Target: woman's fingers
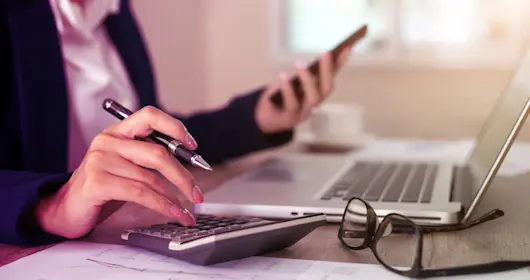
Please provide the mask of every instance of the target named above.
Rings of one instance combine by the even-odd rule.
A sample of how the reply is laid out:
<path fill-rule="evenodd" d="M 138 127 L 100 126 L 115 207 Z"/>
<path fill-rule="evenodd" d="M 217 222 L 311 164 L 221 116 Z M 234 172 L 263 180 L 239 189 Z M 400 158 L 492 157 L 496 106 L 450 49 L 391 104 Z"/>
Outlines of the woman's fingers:
<path fill-rule="evenodd" d="M 173 184 L 192 202 L 199 203 L 203 203 L 203 195 L 199 188 L 195 185 L 193 175 L 186 169 L 163 147 L 157 144 L 153 143 L 122 138 L 117 138 L 104 134 L 100 134 L 93 140 L 91 150 L 94 151 L 102 151 L 106 153 L 114 153 L 120 156 L 134 164 L 144 168 L 153 169 L 159 172 Z"/>
<path fill-rule="evenodd" d="M 92 176 L 92 181 L 89 182 L 90 186 L 90 190 L 95 191 L 98 197 L 103 201 L 117 200 L 133 202 L 158 212 L 172 218 L 175 218 L 184 225 L 191 225 L 195 224 L 194 218 L 189 211 L 181 206 L 179 202 L 173 201 L 153 190 L 148 184 L 138 181 L 113 175 L 109 173 L 101 172 L 96 176 Z"/>
<path fill-rule="evenodd" d="M 320 90 L 324 98 L 328 97 L 331 93 L 333 89 L 334 80 L 334 76 L 333 63 L 331 57 L 331 53 L 327 52 L 322 55 L 320 61 L 319 59 L 319 64 L 321 71 L 319 71 L 320 81 Z"/>
<path fill-rule="evenodd" d="M 139 137 L 146 137 L 155 130 L 172 137 L 182 142 L 188 148 L 193 150 L 197 148 L 197 143 L 181 122 L 173 117 L 152 106 L 146 106 L 131 115 L 127 118 L 116 124 L 108 127 L 104 132 L 105 133 L 127 138 L 132 139 Z"/>
<path fill-rule="evenodd" d="M 317 82 L 315 78 L 310 72 L 306 65 L 298 61 L 297 65 L 298 73 L 297 73 L 300 80 L 302 88 L 304 92 L 304 97 L 303 104 L 299 113 L 300 119 L 305 119 L 309 114 L 312 109 L 322 100 L 322 96 L 318 87 Z"/>
<path fill-rule="evenodd" d="M 299 110 L 300 105 L 297 100 L 295 92 L 291 84 L 291 81 L 288 75 L 284 73 L 280 73 L 280 87 L 284 102 L 284 107 L 286 112 L 294 114 L 295 113 Z"/>
<path fill-rule="evenodd" d="M 165 185 L 165 181 L 159 173 L 154 170 L 141 167 L 122 157 L 114 153 L 100 152 L 103 156 L 99 161 L 99 166 L 100 170 L 116 176 L 125 178 L 141 182 L 150 186 L 160 194 L 166 196 L 172 200 L 171 195 L 166 192 Z"/>
<path fill-rule="evenodd" d="M 338 57 L 336 62 L 334 71 L 335 73 L 339 71 L 346 63 L 351 54 L 353 47 L 353 45 L 351 45 L 342 50 Z"/>

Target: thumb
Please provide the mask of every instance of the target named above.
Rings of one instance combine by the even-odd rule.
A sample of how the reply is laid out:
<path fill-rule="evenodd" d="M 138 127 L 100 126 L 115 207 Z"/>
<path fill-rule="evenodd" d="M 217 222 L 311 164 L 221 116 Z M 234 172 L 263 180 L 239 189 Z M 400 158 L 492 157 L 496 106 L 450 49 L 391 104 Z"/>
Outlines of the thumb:
<path fill-rule="evenodd" d="M 337 72 L 345 65 L 349 58 L 353 48 L 353 45 L 351 45 L 342 50 L 338 57 L 336 61 L 335 71 Z"/>

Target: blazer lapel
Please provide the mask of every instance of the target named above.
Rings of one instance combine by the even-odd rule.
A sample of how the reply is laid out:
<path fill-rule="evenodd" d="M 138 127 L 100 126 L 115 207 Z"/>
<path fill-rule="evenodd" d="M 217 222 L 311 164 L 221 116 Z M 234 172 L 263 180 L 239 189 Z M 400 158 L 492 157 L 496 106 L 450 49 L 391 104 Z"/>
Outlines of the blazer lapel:
<path fill-rule="evenodd" d="M 122 0 L 119 13 L 115 15 L 110 15 L 105 22 L 109 36 L 116 47 L 128 72 L 130 79 L 134 86 L 137 92 L 141 106 L 151 105 L 157 107 L 156 96 L 156 88 L 152 72 L 152 68 L 145 44 L 141 35 L 139 29 L 129 6 L 130 4 L 128 0 Z"/>
<path fill-rule="evenodd" d="M 14 9 L 8 15 L 8 19 L 12 43 L 14 74 L 14 92 L 18 93 L 21 114 L 24 161 L 27 169 L 48 172 L 63 172 L 67 171 L 68 131 L 68 97 L 61 50 L 53 13 L 49 4 L 48 0 L 36 0 L 29 4 Z"/>

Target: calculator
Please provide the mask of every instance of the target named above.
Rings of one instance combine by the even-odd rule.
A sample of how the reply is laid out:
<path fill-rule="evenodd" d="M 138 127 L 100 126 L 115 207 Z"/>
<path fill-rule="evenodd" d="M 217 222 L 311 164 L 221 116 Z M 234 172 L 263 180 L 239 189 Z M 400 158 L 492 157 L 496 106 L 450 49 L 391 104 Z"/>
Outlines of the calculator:
<path fill-rule="evenodd" d="M 126 245 L 136 247 L 178 259 L 188 263 L 200 265 L 209 265 L 263 254 L 284 249 L 294 244 L 318 227 L 326 224 L 326 214 L 317 214 L 284 220 L 275 220 L 255 217 L 241 216 L 218 216 L 201 214 L 196 217 L 196 224 L 192 226 L 184 226 L 177 222 L 173 222 L 129 229 L 122 233 L 121 238 Z"/>

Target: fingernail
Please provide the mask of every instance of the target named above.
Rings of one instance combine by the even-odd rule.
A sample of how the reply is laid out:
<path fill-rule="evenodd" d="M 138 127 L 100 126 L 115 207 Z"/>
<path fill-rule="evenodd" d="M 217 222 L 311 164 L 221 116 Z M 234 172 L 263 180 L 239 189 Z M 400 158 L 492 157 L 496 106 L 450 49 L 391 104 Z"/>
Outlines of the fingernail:
<path fill-rule="evenodd" d="M 204 197 L 202 192 L 201 191 L 198 186 L 195 186 L 192 193 L 192 196 L 196 204 L 197 203 L 202 203 L 204 201 Z"/>
<path fill-rule="evenodd" d="M 307 64 L 304 62 L 300 60 L 297 60 L 296 63 L 296 67 L 300 69 L 303 69 L 307 67 Z"/>
<path fill-rule="evenodd" d="M 186 145 L 191 149 L 195 149 L 199 146 L 198 145 L 196 141 L 190 133 L 187 133 L 185 139 Z"/>
<path fill-rule="evenodd" d="M 187 221 L 190 224 L 188 225 L 192 225 L 196 223 L 194 216 L 189 212 L 190 211 L 184 208 L 183 211 L 185 214 Z"/>
<path fill-rule="evenodd" d="M 185 208 L 181 208 L 177 205 L 173 205 L 170 210 L 174 217 L 178 219 L 184 226 L 188 226 L 196 224 L 195 223 L 195 219 L 191 213 L 186 209 Z"/>

